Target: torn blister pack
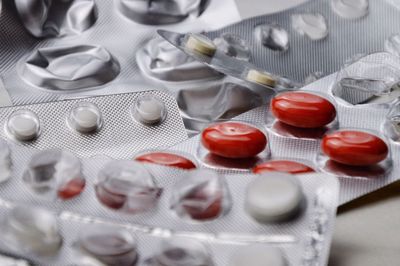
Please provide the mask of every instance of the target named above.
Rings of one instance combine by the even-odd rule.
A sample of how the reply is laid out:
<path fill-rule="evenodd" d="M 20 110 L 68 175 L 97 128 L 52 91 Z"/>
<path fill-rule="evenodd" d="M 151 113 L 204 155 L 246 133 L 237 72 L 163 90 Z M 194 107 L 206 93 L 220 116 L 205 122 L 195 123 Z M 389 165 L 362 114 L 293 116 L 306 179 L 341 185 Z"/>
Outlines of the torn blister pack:
<path fill-rule="evenodd" d="M 3 3 L 0 19 L 3 26 L 0 32 L 0 44 L 2 48 L 0 70 L 4 80 L 4 84 L 9 93 L 14 104 L 26 104 L 67 98 L 73 93 L 81 96 L 110 94 L 140 90 L 143 84 L 150 84 L 141 75 L 135 57 L 136 51 L 157 35 L 155 31 L 158 27 L 183 30 L 195 30 L 199 31 L 218 27 L 240 20 L 234 1 L 204 1 L 200 0 L 186 1 L 154 1 L 109 1 L 73 0 L 60 4 L 50 1 L 37 0 L 21 1 L 16 0 Z M 218 11 L 227 8 L 232 12 L 222 20 L 217 15 Z M 121 84 L 131 84 L 130 88 L 119 90 Z"/>

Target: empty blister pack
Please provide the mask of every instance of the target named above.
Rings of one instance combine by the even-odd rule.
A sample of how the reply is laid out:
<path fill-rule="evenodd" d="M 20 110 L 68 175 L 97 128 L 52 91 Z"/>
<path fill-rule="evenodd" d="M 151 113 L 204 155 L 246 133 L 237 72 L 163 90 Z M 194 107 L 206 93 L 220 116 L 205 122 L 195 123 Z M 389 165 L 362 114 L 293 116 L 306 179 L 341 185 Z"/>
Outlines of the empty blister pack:
<path fill-rule="evenodd" d="M 396 66 L 400 63 L 398 57 L 385 53 L 379 53 L 370 55 L 343 67 L 341 71 L 308 85 L 297 91 L 282 92 L 273 97 L 270 104 L 253 110 L 237 117 L 238 120 L 263 125 L 266 132 L 271 154 L 269 159 L 252 169 L 254 172 L 277 170 L 285 172 L 310 171 L 312 170 L 326 172 L 339 176 L 341 184 L 340 204 L 344 203 L 380 188 L 397 180 L 399 148 L 398 141 L 398 87 L 399 77 Z M 170 149 L 177 151 L 181 151 L 198 156 L 198 150 L 204 140 L 204 130 L 202 135 L 197 136 Z M 219 165 L 221 171 L 237 171 L 234 160 L 233 166 Z M 234 132 L 227 132 L 225 137 L 232 141 L 231 135 L 240 135 Z M 334 127 L 325 127 L 336 120 Z M 246 166 L 243 170 L 250 171 L 252 167 Z M 277 122 L 270 123 L 272 117 Z M 221 144 L 227 144 L 222 138 Z M 277 128 L 276 123 L 283 124 Z"/>
<path fill-rule="evenodd" d="M 168 94 L 158 91 L 141 91 L 143 92 L 121 94 L 38 104 L 0 108 L 1 124 L 2 128 L 0 135 L 15 144 L 36 149 L 45 149 L 56 148 L 63 149 L 84 157 L 88 157 L 100 154 L 116 158 L 130 158 L 137 152 L 144 149 L 173 145 L 187 139 L 187 135 L 175 99 Z"/>
<path fill-rule="evenodd" d="M 290 237 L 283 235 L 268 235 L 262 242 L 249 240 L 245 241 L 240 239 L 222 240 L 211 237 L 191 236 L 179 232 L 171 233 L 166 230 L 142 231 L 129 224 L 114 224 L 100 220 L 64 213 L 59 215 L 33 206 L 14 204 L 1 200 L 0 213 L 1 227 L 5 235 L 0 242 L 0 251 L 25 258 L 17 261 L 23 265 L 118 265 L 125 266 L 140 265 L 157 266 L 162 265 L 175 266 L 179 265 L 192 266 L 213 266 L 236 265 L 260 265 L 266 262 L 276 266 L 301 265 L 322 265 L 326 264 L 333 224 L 321 231 L 321 224 L 327 223 L 315 217 L 313 230 L 318 231 L 310 236 L 310 242 L 305 238 L 295 242 Z"/>
<path fill-rule="evenodd" d="M 165 1 L 129 1 L 121 0 L 115 1 L 69 0 L 59 4 L 55 1 L 33 0 L 23 1 L 17 0 L 10 2 L 4 2 L 1 11 L 0 24 L 5 26 L 0 30 L 0 46 L 2 47 L 0 55 L 0 70 L 4 80 L 5 87 L 8 91 L 14 104 L 26 104 L 56 100 L 75 94 L 85 95 L 90 92 L 93 96 L 115 93 L 120 83 L 136 84 L 136 86 L 125 87 L 121 92 L 131 92 L 139 90 L 142 85 L 150 83 L 141 75 L 135 53 L 147 42 L 156 36 L 156 27 L 184 30 L 188 29 L 197 31 L 220 27 L 241 20 L 234 0 L 221 1 L 207 0 L 179 1 L 175 0 Z M 222 18 L 217 15 L 219 10 L 229 11 L 229 15 Z"/>

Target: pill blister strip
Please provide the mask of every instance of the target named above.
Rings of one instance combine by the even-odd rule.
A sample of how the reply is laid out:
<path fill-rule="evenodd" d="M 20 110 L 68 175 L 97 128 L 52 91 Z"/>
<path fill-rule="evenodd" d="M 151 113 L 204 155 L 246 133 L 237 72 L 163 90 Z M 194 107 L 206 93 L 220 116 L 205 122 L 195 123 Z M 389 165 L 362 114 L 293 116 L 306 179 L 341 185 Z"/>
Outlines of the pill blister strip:
<path fill-rule="evenodd" d="M 339 129 L 346 128 L 370 130 L 379 134 L 380 137 L 384 137 L 383 124 L 389 111 L 390 105 L 386 104 L 380 105 L 361 105 L 355 106 L 339 101 L 337 105 L 337 112 L 339 125 Z M 400 168 L 400 146 L 397 142 L 390 141 L 390 147 L 392 158 L 393 166 L 389 175 L 381 178 L 359 178 L 343 177 L 339 176 L 340 188 L 339 204 L 341 205 L 392 183 L 399 179 L 398 175 Z M 269 131 L 268 136 L 271 152 L 271 158 L 288 158 L 300 160 L 305 160 L 314 163 L 313 169 L 318 169 L 317 156 L 320 151 L 320 140 L 307 139 L 284 137 L 274 134 Z M 240 121 L 244 121 L 253 122 L 259 124 L 265 124 L 269 110 L 269 106 L 265 106 L 254 109 L 235 118 Z M 336 73 L 326 77 L 304 87 L 301 90 L 320 92 L 331 92 L 335 82 Z M 199 135 L 190 139 L 171 148 L 173 150 L 185 152 L 197 156 L 200 140 Z M 219 171 L 234 173 L 236 170 L 222 169 Z"/>
<path fill-rule="evenodd" d="M 384 51 L 385 40 L 393 34 L 399 33 L 397 22 L 400 10 L 394 6 L 397 1 L 385 0 L 369 1 L 369 14 L 359 19 L 346 19 L 339 16 L 332 11 L 330 0 L 310 1 L 297 7 L 279 13 L 251 18 L 241 22 L 207 34 L 211 39 L 227 32 L 237 35 L 247 41 L 252 53 L 252 63 L 268 72 L 287 77 L 298 82 L 302 82 L 312 73 L 321 72 L 326 75 L 336 72 L 346 60 L 360 53 L 365 54 Z M 322 40 L 314 41 L 305 36 L 298 34 L 292 26 L 292 14 L 317 13 L 325 17 L 329 32 L 328 36 Z M 259 24 L 277 24 L 287 31 L 290 45 L 287 52 L 276 52 L 264 46 L 257 40 L 254 29 Z"/>
<path fill-rule="evenodd" d="M 141 75 L 135 58 L 137 52 L 146 42 L 155 37 L 157 28 L 168 28 L 178 30 L 205 30 L 220 27 L 240 20 L 234 0 L 210 1 L 205 10 L 200 17 L 191 16 L 179 23 L 158 26 L 138 24 L 121 13 L 117 6 L 118 1 L 107 0 L 105 1 L 95 1 L 97 18 L 96 22 L 86 30 L 80 33 L 59 37 L 40 39 L 32 37 L 22 25 L 16 10 L 14 1 L 4 1 L 0 18 L 1 27 L 0 32 L 0 72 L 4 79 L 5 88 L 9 91 L 13 103 L 17 105 L 56 100 L 66 96 L 62 94 L 76 94 L 85 95 L 95 90 L 97 95 L 116 93 L 116 89 L 120 92 L 131 92 L 139 90 L 150 83 Z M 112 55 L 120 68 L 119 74 L 110 82 L 89 88 L 57 92 L 46 90 L 39 86 L 23 80 L 26 76 L 21 74 L 21 67 L 29 56 L 37 49 L 63 47 L 68 49 L 78 45 L 102 47 Z M 56 72 L 61 72 L 70 67 L 75 68 L 81 58 L 76 58 L 74 63 L 70 61 L 63 69 L 56 68 Z M 228 15 L 221 20 L 217 10 L 229 10 Z M 119 83 L 130 83 L 129 87 L 120 88 Z M 47 79 L 47 85 L 55 80 Z M 82 64 L 88 64 L 83 59 Z M 75 82 L 81 83 L 82 79 Z"/>
<path fill-rule="evenodd" d="M 223 266 L 228 265 L 234 254 L 246 245 L 250 245 L 252 243 L 236 241 L 223 241 L 207 238 L 191 237 L 184 234 L 165 234 L 160 231 L 156 232 L 141 232 L 136 230 L 130 224 L 117 224 L 98 219 L 93 219 L 65 213 L 58 216 L 57 220 L 60 228 L 60 232 L 63 238 L 63 245 L 55 257 L 46 257 L 35 254 L 23 254 L 22 250 L 17 250 L 1 241 L 0 242 L 0 251 L 7 254 L 11 254 L 14 256 L 22 256 L 36 265 L 41 265 L 45 266 L 56 265 L 64 266 L 71 265 L 82 265 L 83 259 L 85 255 L 80 250 L 79 245 L 80 233 L 85 232 L 86 229 L 93 229 L 94 227 L 118 230 L 126 230 L 136 239 L 139 258 L 137 265 L 143 265 L 146 260 L 156 255 L 160 248 L 162 241 L 172 240 L 177 238 L 186 239 L 194 239 L 204 245 L 208 250 L 215 266 Z M 286 244 L 269 243 L 264 245 L 278 248 L 282 250 L 288 265 L 308 265 L 306 264 L 301 264 L 301 259 L 299 256 L 299 243 Z M 3 201 L 2 200 L 0 210 L 0 218 L 3 222 L 9 211 L 16 205 Z"/>
<path fill-rule="evenodd" d="M 41 125 L 41 131 L 38 139 L 30 142 L 20 142 L 15 140 L 14 143 L 23 146 L 36 149 L 42 149 L 59 148 L 70 151 L 80 156 L 87 157 L 93 156 L 99 154 L 116 158 L 132 158 L 133 154 L 141 150 L 162 146 L 166 147 L 180 142 L 187 139 L 187 137 L 177 104 L 173 97 L 165 93 L 158 91 L 143 91 L 141 92 L 120 94 L 54 102 L 21 106 L 0 108 L 0 116 L 1 124 L 0 136 L 6 139 L 10 136 L 6 129 L 7 118 L 16 110 L 29 109 L 38 115 Z M 82 134 L 70 128 L 67 124 L 67 118 L 74 106 L 82 102 L 88 102 L 93 103 L 98 106 L 103 116 L 103 124 L 98 132 L 91 134 Z M 167 110 L 167 115 L 164 121 L 155 125 L 149 125 L 143 124 L 135 120 L 132 115 L 132 110 L 136 100 L 143 95 L 154 95 L 163 101 Z"/>
<path fill-rule="evenodd" d="M 186 178 L 187 171 L 148 164 L 144 165 L 156 180 L 156 185 L 163 190 L 156 209 L 147 213 L 132 215 L 109 209 L 100 204 L 96 196 L 94 187 L 99 171 L 112 159 L 105 157 L 82 159 L 83 175 L 86 179 L 85 189 L 80 196 L 68 201 L 64 201 L 42 197 L 32 192 L 22 179 L 23 174 L 29 161 L 35 154 L 34 150 L 18 146 L 11 146 L 13 166 L 12 176 L 7 182 L 0 185 L 0 194 L 3 199 L 10 202 L 29 204 L 40 206 L 53 210 L 59 213 L 70 213 L 82 216 L 96 218 L 130 225 L 139 231 L 148 233 L 161 231 L 165 234 L 182 234 L 194 237 L 198 237 L 229 241 L 261 242 L 268 242 L 271 235 L 275 235 L 283 237 L 275 241 L 284 244 L 296 244 L 297 259 L 302 259 L 303 254 L 315 254 L 311 259 L 319 261 L 326 259 L 332 234 L 339 187 L 336 178 L 324 174 L 312 175 L 305 175 L 298 179 L 302 186 L 305 197 L 304 211 L 298 218 L 287 222 L 264 225 L 257 223 L 244 213 L 244 200 L 248 184 L 258 176 L 248 174 L 224 176 L 226 180 L 232 199 L 232 209 L 224 216 L 213 221 L 201 223 L 189 222 L 178 217 L 169 207 L 174 185 L 181 180 Z M 318 247 L 309 244 L 308 239 L 317 232 L 314 227 L 316 217 L 327 217 L 328 221 L 322 225 L 323 230 L 319 231 L 321 243 Z M 319 206 L 317 202 L 323 202 L 323 207 Z"/>

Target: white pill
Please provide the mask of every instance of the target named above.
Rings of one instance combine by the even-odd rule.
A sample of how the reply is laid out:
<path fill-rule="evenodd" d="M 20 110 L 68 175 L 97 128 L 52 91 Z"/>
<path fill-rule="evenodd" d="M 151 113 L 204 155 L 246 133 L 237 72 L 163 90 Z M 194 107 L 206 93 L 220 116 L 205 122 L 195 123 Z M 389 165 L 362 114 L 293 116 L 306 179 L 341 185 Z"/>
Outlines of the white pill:
<path fill-rule="evenodd" d="M 212 56 L 214 55 L 217 49 L 217 46 L 213 43 L 214 42 L 205 36 L 200 34 L 189 34 L 186 40 L 185 47 L 187 49 L 191 51 L 200 53 L 205 55 Z"/>
<path fill-rule="evenodd" d="M 70 114 L 69 119 L 69 124 L 77 131 L 83 133 L 88 133 L 97 131 L 101 127 L 102 121 L 102 117 L 101 113 L 99 109 L 96 105 L 87 102 L 83 102 L 74 107 Z"/>
<path fill-rule="evenodd" d="M 274 247 L 258 245 L 250 245 L 243 248 L 238 249 L 233 256 L 230 261 L 229 265 L 232 266 L 270 266 L 268 265 L 275 266 L 283 266 L 287 265 L 282 251 L 279 249 Z"/>
<path fill-rule="evenodd" d="M 299 211 L 301 207 L 303 199 L 303 194 L 301 186 L 297 180 L 292 175 L 284 173 L 268 173 L 260 176 L 252 182 L 251 182 L 247 188 L 245 206 L 247 213 L 257 221 L 261 223 L 280 222 L 289 219 Z"/>
<path fill-rule="evenodd" d="M 11 114 L 8 119 L 7 126 L 8 131 L 12 136 L 18 140 L 23 141 L 35 140 L 38 136 L 40 131 L 40 124 L 39 119 L 36 114 L 29 110 L 20 110 Z"/>
<path fill-rule="evenodd" d="M 276 81 L 272 75 L 266 72 L 257 70 L 256 69 L 252 69 L 248 71 L 246 76 L 246 80 L 257 83 L 263 85 L 274 87 L 276 86 Z"/>
<path fill-rule="evenodd" d="M 141 122 L 147 124 L 153 124 L 161 122 L 165 118 L 166 112 L 166 108 L 164 103 L 157 97 L 153 95 L 146 95 L 141 97 L 136 101 L 133 112 L 136 119 Z"/>

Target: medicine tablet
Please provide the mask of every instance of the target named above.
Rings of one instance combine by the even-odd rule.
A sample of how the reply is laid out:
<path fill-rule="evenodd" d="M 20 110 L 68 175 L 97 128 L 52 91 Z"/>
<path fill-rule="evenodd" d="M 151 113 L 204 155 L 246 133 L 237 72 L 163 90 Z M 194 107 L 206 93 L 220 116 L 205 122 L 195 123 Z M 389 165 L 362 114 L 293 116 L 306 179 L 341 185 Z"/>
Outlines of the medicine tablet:
<path fill-rule="evenodd" d="M 383 140 L 376 135 L 361 131 L 349 130 L 342 130 L 328 134 L 323 138 L 321 146 L 324 154 L 334 161 L 345 165 L 356 166 L 367 166 L 376 164 L 386 159 L 389 155 L 389 147 Z"/>
<path fill-rule="evenodd" d="M 286 266 L 287 264 L 282 251 L 278 248 L 274 247 L 258 245 L 248 245 L 250 246 L 243 247 L 237 250 L 234 254 L 230 261 L 229 266 L 264 266 L 268 265 L 275 266 Z"/>
<path fill-rule="evenodd" d="M 284 92 L 275 96 L 272 100 L 270 105 L 272 114 L 280 121 L 291 126 L 302 128 L 319 128 L 327 125 L 334 121 L 337 113 L 334 105 L 330 101 L 325 98 L 315 94 L 306 92 L 297 91 L 293 92 Z"/>
<path fill-rule="evenodd" d="M 81 133 L 89 133 L 93 132 L 98 131 L 102 124 L 102 115 L 99 109 L 95 104 L 87 102 L 83 102 L 78 104 L 72 109 L 68 119 L 69 124 L 72 128 Z"/>
<path fill-rule="evenodd" d="M 191 51 L 200 53 L 205 55 L 212 56 L 214 55 L 217 49 L 217 46 L 210 39 L 203 35 L 199 34 L 189 34 L 186 40 L 185 47 L 187 49 Z"/>
<path fill-rule="evenodd" d="M 7 129 L 9 134 L 16 139 L 22 141 L 30 141 L 35 139 L 39 136 L 40 130 L 40 122 L 38 116 L 30 110 L 18 110 L 11 114 L 8 119 L 7 124 Z"/>
<path fill-rule="evenodd" d="M 166 112 L 166 107 L 163 101 L 154 95 L 145 95 L 137 99 L 133 108 L 133 114 L 136 120 L 142 123 L 147 124 L 154 124 L 162 122 L 165 119 L 167 111 Z"/>
<path fill-rule="evenodd" d="M 248 185 L 246 195 L 245 206 L 246 212 L 256 220 L 261 223 L 279 222 L 284 221 L 294 216 L 300 209 L 304 198 L 301 186 L 292 175 L 284 173 L 272 173 L 268 174 L 263 174 Z"/>
<path fill-rule="evenodd" d="M 201 135 L 201 144 L 211 153 L 226 158 L 238 159 L 255 157 L 267 147 L 267 136 L 259 129 L 246 123 L 234 122 L 223 122 L 214 124 L 204 129 Z"/>
<path fill-rule="evenodd" d="M 266 72 L 253 69 L 252 69 L 248 71 L 246 76 L 246 80 L 257 83 L 263 85 L 274 87 L 276 86 L 276 79 L 270 74 Z"/>

